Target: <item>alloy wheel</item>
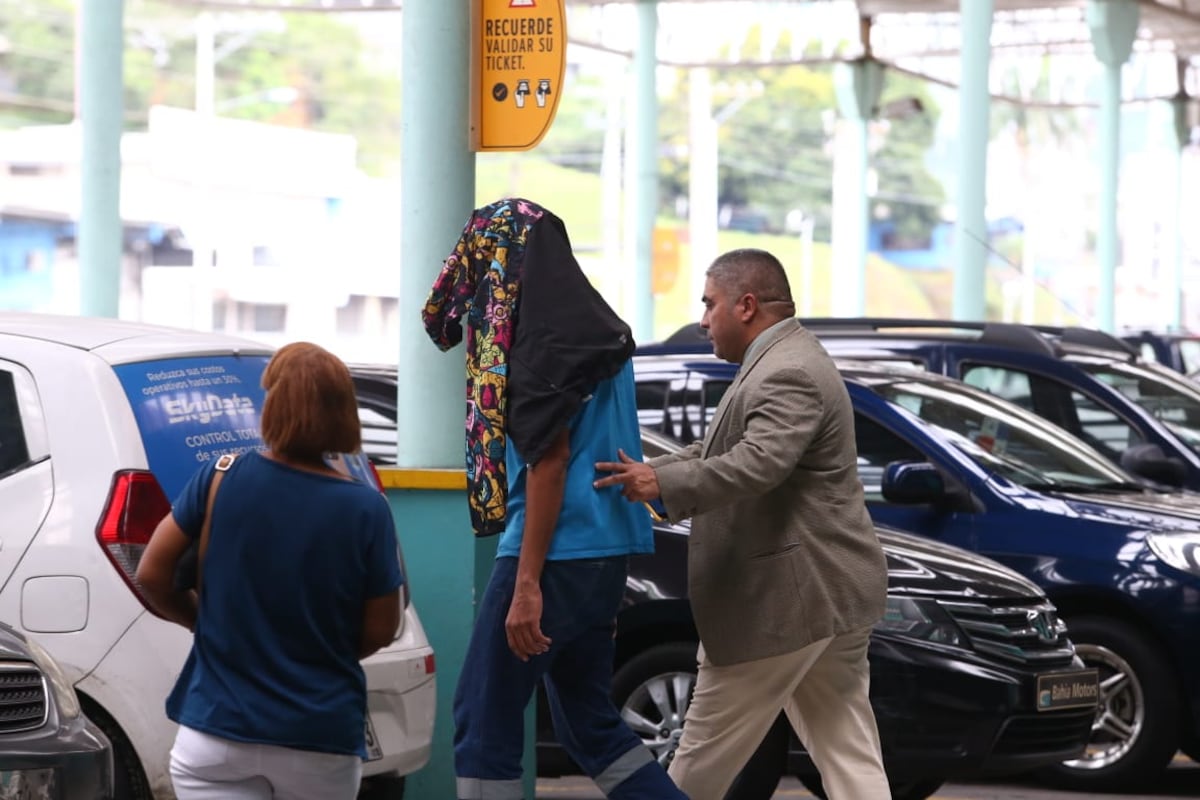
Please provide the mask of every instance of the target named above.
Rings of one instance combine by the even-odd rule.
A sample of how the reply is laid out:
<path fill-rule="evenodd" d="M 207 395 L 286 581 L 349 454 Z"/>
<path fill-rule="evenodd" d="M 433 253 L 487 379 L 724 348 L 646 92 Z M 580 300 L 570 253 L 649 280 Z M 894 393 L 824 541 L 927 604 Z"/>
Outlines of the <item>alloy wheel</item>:
<path fill-rule="evenodd" d="M 1096 770 L 1110 766 L 1125 757 L 1138 739 L 1145 723 L 1145 701 L 1142 687 L 1129 663 L 1111 650 L 1100 645 L 1079 643 L 1075 649 L 1085 665 L 1099 670 L 1100 695 L 1092 730 L 1092 737 L 1082 757 L 1063 764 L 1071 769 Z"/>
<path fill-rule="evenodd" d="M 660 764 L 665 767 L 670 764 L 678 745 L 696 676 L 690 672 L 675 671 L 655 675 L 637 686 L 621 708 L 621 716 L 651 751 Z"/>

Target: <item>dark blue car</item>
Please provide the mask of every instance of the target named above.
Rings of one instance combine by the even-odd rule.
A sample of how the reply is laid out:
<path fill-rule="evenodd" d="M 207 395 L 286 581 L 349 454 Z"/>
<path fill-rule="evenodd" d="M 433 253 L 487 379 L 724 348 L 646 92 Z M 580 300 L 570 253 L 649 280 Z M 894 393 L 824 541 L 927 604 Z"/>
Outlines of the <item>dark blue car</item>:
<path fill-rule="evenodd" d="M 918 368 L 839 361 L 855 409 L 859 470 L 875 522 L 972 550 L 1012 567 L 1038 584 L 1057 607 L 1085 664 L 1100 670 L 1102 697 L 1085 756 L 1054 767 L 1051 776 L 1064 785 L 1089 791 L 1114 790 L 1150 782 L 1178 750 L 1200 757 L 1200 496 L 1149 489 L 1088 444 L 1038 416 L 986 392 Z M 672 346 L 643 347 L 635 359 L 641 422 L 683 442 L 702 437 L 717 402 L 734 377 L 735 367 L 705 353 L 681 354 Z M 920 709 L 914 709 L 914 736 L 920 729 Z"/>
<path fill-rule="evenodd" d="M 1129 344 L 1101 332 L 1077 328 L 1039 328 L 1016 324 L 861 318 L 804 320 L 833 356 L 917 367 L 956 378 L 1020 405 L 1084 440 L 1125 470 L 1157 483 L 1200 491 L 1200 385 L 1159 364 L 1144 361 Z"/>

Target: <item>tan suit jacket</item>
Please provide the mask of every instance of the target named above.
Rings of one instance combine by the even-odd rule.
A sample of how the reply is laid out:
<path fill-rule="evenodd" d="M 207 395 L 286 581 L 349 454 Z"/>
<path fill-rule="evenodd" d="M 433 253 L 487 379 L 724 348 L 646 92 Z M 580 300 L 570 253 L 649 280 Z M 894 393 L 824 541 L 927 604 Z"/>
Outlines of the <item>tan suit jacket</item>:
<path fill-rule="evenodd" d="M 689 547 L 689 590 L 695 621 L 708 659 L 716 666 L 724 666 L 792 652 L 818 640 L 874 624 L 883 615 L 886 593 L 886 561 L 867 511 L 857 471 L 852 406 L 841 376 L 819 341 L 795 320 L 762 333 L 749 362 L 745 362 L 717 408 L 704 440 L 681 452 L 653 460 L 664 505 L 673 521 L 693 517 Z"/>

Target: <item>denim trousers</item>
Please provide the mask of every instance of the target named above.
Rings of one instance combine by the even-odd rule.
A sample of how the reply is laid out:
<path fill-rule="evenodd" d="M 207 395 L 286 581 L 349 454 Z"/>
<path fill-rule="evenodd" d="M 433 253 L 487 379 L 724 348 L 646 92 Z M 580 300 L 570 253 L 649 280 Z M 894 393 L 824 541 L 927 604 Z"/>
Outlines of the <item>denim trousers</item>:
<path fill-rule="evenodd" d="M 524 800 L 521 777 L 524 745 L 524 714 L 540 680 L 544 682 L 556 734 L 564 749 L 610 798 L 622 800 L 686 800 L 636 734 L 624 723 L 610 697 L 616 615 L 625 587 L 627 560 L 626 556 L 545 562 L 541 579 L 543 603 L 542 630 L 552 641 L 548 652 L 521 662 L 507 646 L 505 622 L 514 592 L 517 558 L 498 558 L 483 596 L 454 699 L 455 767 L 459 800 Z"/>

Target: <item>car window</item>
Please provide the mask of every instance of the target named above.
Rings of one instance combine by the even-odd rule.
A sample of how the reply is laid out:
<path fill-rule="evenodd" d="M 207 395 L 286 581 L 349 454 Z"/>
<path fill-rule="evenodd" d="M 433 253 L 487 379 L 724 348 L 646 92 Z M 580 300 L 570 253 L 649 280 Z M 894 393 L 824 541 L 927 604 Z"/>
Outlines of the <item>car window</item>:
<path fill-rule="evenodd" d="M 639 423 L 643 427 L 686 444 L 703 438 L 719 403 L 732 381 L 708 377 L 698 372 L 688 372 L 682 375 L 665 376 L 661 378 L 644 376 L 637 378 L 636 395 Z"/>
<path fill-rule="evenodd" d="M 860 414 L 855 413 L 855 424 L 858 474 L 868 501 L 883 501 L 882 490 L 882 478 L 887 464 L 897 460 L 914 461 L 925 461 L 921 452 L 898 436 L 873 420 Z"/>
<path fill-rule="evenodd" d="M 398 430 L 396 421 L 373 409 L 359 403 L 358 412 L 361 427 L 363 451 L 372 462 L 379 465 L 395 465 L 397 461 L 397 444 Z"/>
<path fill-rule="evenodd" d="M 1182 372 L 1186 374 L 1190 374 L 1200 370 L 1200 340 L 1190 339 L 1183 339 L 1178 342 L 1179 350 L 1183 368 Z"/>
<path fill-rule="evenodd" d="M 1144 442 L 1144 437 L 1114 412 L 1100 405 L 1090 397 L 1078 392 L 1072 391 L 1070 396 L 1077 413 L 1080 434 L 1087 441 L 1113 459 L 1118 459 L 1130 446 Z"/>
<path fill-rule="evenodd" d="M 29 451 L 16 390 L 14 373 L 0 368 L 0 477 L 18 469 L 29 463 Z"/>
<path fill-rule="evenodd" d="M 1019 371 L 990 366 L 974 365 L 964 368 L 962 378 L 964 382 L 1033 411 L 1032 392 L 1029 375 Z"/>
<path fill-rule="evenodd" d="M 1167 369 L 1119 362 L 1091 363 L 1079 363 L 1088 372 L 1152 414 L 1168 427 L 1194 451 L 1200 452 L 1200 389 Z"/>
<path fill-rule="evenodd" d="M 1154 363 L 1159 360 L 1157 352 L 1153 344 L 1146 342 L 1142 342 L 1139 346 L 1139 354 L 1142 359 L 1150 363 Z"/>
<path fill-rule="evenodd" d="M 670 413 L 668 401 L 671 393 L 671 380 L 638 381 L 635 385 L 636 402 L 639 424 L 644 428 L 671 436 L 676 436 L 675 428 L 676 424 Z"/>
<path fill-rule="evenodd" d="M 1039 417 L 995 400 L 987 394 L 954 384 L 905 381 L 873 387 L 875 392 L 890 402 L 911 412 L 924 421 L 937 427 L 950 443 L 986 470 L 1022 485 L 1033 486 L 1048 483 L 1087 486 L 1126 482 L 1130 477 L 1115 469 L 1095 450 Z"/>
<path fill-rule="evenodd" d="M 1018 369 L 987 365 L 966 365 L 962 373 L 964 382 L 1034 412 L 1076 435 L 1101 452 L 1112 461 L 1119 461 L 1121 456 L 1130 446 L 1144 442 L 1144 438 L 1139 431 L 1123 418 L 1091 397 L 1069 388 L 1061 382 L 1041 375 L 1033 375 Z"/>

